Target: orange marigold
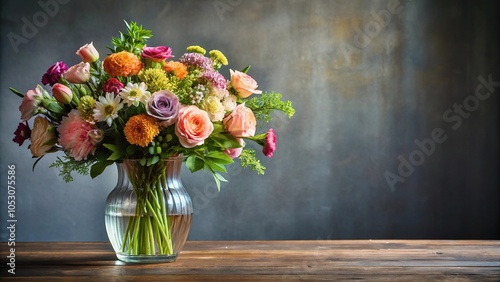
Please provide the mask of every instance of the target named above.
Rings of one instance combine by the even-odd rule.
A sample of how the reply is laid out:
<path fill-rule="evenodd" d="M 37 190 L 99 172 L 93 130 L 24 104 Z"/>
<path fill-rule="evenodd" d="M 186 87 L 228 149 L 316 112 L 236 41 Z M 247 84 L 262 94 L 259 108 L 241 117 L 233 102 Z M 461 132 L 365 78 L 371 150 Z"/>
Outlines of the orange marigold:
<path fill-rule="evenodd" d="M 183 79 L 188 73 L 187 68 L 187 66 L 179 62 L 174 61 L 170 61 L 165 63 L 164 70 L 167 72 L 174 72 L 174 73 L 179 79 Z"/>
<path fill-rule="evenodd" d="M 160 132 L 159 127 L 154 118 L 145 114 L 140 114 L 130 118 L 125 125 L 124 131 L 127 141 L 131 144 L 137 145 L 142 147 L 146 147 Z"/>
<path fill-rule="evenodd" d="M 106 73 L 110 75 L 111 77 L 122 76 L 124 77 L 131 76 L 138 74 L 143 67 L 143 63 L 141 61 L 137 56 L 132 53 L 125 51 L 120 52 L 111 54 L 105 59 L 103 63 L 103 67 Z"/>

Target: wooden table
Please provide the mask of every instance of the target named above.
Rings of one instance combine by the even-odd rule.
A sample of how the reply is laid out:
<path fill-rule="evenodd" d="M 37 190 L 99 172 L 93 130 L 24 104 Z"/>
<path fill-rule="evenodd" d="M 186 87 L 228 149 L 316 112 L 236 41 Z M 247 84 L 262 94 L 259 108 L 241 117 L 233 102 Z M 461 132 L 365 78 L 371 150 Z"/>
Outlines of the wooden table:
<path fill-rule="evenodd" d="M 109 243 L 22 243 L 16 242 L 16 264 L 15 275 L 9 274 L 6 269 L 7 243 L 2 243 L 2 276 L 15 276 L 17 281 L 50 281 L 61 280 L 84 281 L 218 281 L 225 280 L 248 281 L 350 280 L 387 281 L 500 281 L 500 241 L 400 240 L 316 240 L 314 241 L 188 241 L 176 262 L 170 263 L 141 265 L 135 264 L 125 264 L 117 260 Z"/>

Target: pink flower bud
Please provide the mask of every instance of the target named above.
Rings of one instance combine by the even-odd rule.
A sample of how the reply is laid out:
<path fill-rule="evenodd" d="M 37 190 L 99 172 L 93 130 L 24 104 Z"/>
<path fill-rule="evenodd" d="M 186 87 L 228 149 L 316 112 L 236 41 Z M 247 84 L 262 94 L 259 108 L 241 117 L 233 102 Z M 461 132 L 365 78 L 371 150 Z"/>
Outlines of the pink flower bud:
<path fill-rule="evenodd" d="M 85 45 L 80 48 L 76 53 L 78 55 L 82 58 L 82 61 L 88 63 L 92 63 L 98 60 L 99 58 L 99 54 L 98 52 L 93 45 L 93 42 L 90 43 Z"/>
<path fill-rule="evenodd" d="M 78 64 L 71 67 L 65 72 L 64 77 L 68 82 L 73 83 L 80 84 L 89 81 L 90 77 L 90 64 L 85 62 L 82 62 Z"/>
<path fill-rule="evenodd" d="M 64 104 L 68 104 L 72 101 L 73 94 L 70 88 L 62 84 L 58 83 L 54 84 L 54 85 L 52 89 L 52 93 L 55 99 L 60 103 Z"/>
<path fill-rule="evenodd" d="M 271 129 L 269 129 L 266 135 L 264 147 L 263 145 L 263 154 L 270 158 L 272 157 L 275 150 L 276 150 L 277 144 L 277 139 L 274 131 L 271 127 Z"/>

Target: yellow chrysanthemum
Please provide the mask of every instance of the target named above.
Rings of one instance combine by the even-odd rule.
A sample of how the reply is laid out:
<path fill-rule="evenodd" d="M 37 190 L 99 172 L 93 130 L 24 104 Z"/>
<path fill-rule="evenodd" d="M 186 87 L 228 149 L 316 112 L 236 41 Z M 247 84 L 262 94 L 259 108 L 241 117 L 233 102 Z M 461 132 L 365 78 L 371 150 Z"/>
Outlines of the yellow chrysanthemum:
<path fill-rule="evenodd" d="M 196 45 L 192 46 L 187 47 L 187 52 L 194 53 L 198 53 L 202 55 L 205 55 L 206 54 L 206 50 L 200 46 Z"/>
<path fill-rule="evenodd" d="M 215 60 L 219 62 L 223 65 L 228 65 L 228 61 L 226 57 L 221 51 L 217 50 L 213 50 L 209 52 L 211 58 L 215 61 Z"/>
<path fill-rule="evenodd" d="M 160 132 L 159 127 L 154 118 L 145 114 L 140 114 L 130 118 L 125 125 L 124 131 L 127 141 L 131 144 L 137 145 L 142 147 L 146 147 Z"/>
<path fill-rule="evenodd" d="M 84 96 L 80 98 L 80 102 L 77 107 L 81 117 L 85 120 L 89 121 L 93 121 L 94 120 L 93 116 L 94 112 L 93 111 L 95 104 L 95 99 L 91 96 Z"/>
<path fill-rule="evenodd" d="M 148 69 L 144 69 L 140 71 L 138 75 L 139 79 L 147 85 L 147 89 L 152 93 L 157 92 L 155 91 L 163 90 L 167 89 L 168 81 L 165 71 L 163 69 L 149 68 Z"/>

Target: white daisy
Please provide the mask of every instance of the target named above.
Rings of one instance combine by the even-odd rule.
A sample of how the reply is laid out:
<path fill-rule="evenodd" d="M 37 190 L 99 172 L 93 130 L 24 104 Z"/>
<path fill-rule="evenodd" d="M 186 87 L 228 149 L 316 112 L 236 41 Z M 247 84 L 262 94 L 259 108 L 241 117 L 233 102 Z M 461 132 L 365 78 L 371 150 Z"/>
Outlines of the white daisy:
<path fill-rule="evenodd" d="M 119 94 L 123 99 L 125 103 L 129 106 L 133 105 L 137 107 L 141 101 L 145 105 L 147 100 L 151 95 L 151 94 L 148 90 L 147 92 L 147 87 L 145 83 L 143 81 L 139 84 L 129 82 L 120 92 Z"/>
<path fill-rule="evenodd" d="M 121 98 L 118 96 L 116 96 L 112 93 L 106 93 L 106 97 L 100 96 L 98 101 L 95 102 L 95 107 L 93 116 L 96 121 L 106 121 L 109 127 L 117 116 L 118 118 L 118 111 L 123 108 L 123 104 L 121 102 Z"/>

